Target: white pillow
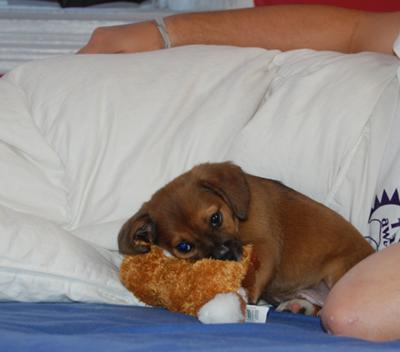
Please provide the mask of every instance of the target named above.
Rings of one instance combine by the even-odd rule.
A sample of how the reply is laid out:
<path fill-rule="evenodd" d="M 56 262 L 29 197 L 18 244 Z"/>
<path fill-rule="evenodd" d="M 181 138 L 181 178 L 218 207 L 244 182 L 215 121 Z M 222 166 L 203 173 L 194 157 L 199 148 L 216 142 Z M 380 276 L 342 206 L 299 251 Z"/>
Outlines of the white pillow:
<path fill-rule="evenodd" d="M 1 188 L 0 197 L 0 300 L 43 301 L 61 301 L 66 300 L 128 304 L 140 304 L 119 282 L 118 273 L 119 254 L 98 247 L 116 249 L 116 237 L 123 220 L 130 215 L 159 187 L 184 170 L 201 161 L 222 160 L 233 138 L 253 116 L 273 75 L 267 69 L 276 53 L 262 50 L 216 47 L 193 47 L 134 55 L 108 55 L 68 56 L 33 62 L 19 67 L 0 80 L 0 155 L 1 176 L 7 187 Z"/>
<path fill-rule="evenodd" d="M 241 165 L 248 172 L 266 177 L 277 179 L 303 193 L 335 210 L 351 222 L 365 235 L 369 235 L 368 222 L 381 162 L 393 118 L 398 118 L 399 88 L 397 77 L 398 59 L 393 56 L 369 53 L 348 55 L 331 52 L 317 52 L 309 50 L 297 50 L 278 54 L 273 61 L 277 74 L 266 92 L 266 97 L 252 119 L 243 129 L 234 141 L 226 157 Z"/>
<path fill-rule="evenodd" d="M 100 248 L 116 249 L 118 231 L 122 223 L 155 191 L 178 174 L 203 161 L 234 160 L 248 171 L 261 176 L 276 178 L 332 207 L 361 228 L 366 222 L 370 204 L 366 204 L 374 186 L 387 132 L 398 98 L 397 61 L 389 56 L 369 54 L 345 55 L 324 52 L 298 51 L 283 53 L 252 48 L 193 46 L 140 54 L 67 56 L 33 62 L 19 67 L 0 80 L 0 164 L 2 179 L 0 186 L 0 299 L 34 300 L 70 300 L 138 304 L 137 300 L 120 284 L 118 277 L 119 255 Z"/>
<path fill-rule="evenodd" d="M 26 94 L 22 89 L 5 78 L 1 78 L 0 83 L 0 173 L 1 177 L 0 186 L 0 204 L 11 208 L 15 210 L 45 217 L 57 223 L 65 223 L 67 219 L 67 190 L 64 184 L 64 168 L 58 156 L 41 135 L 31 116 Z"/>
<path fill-rule="evenodd" d="M 0 206 L 0 232 L 2 237 L 0 247 L 0 300 L 37 301 L 72 301 L 140 305 L 141 303 L 128 291 L 120 284 L 118 273 L 118 269 L 121 259 L 119 254 L 91 245 L 54 225 L 50 222 L 34 216 L 20 213 Z"/>
<path fill-rule="evenodd" d="M 276 53 L 258 49 L 243 49 L 231 47 L 194 46 L 132 55 L 102 55 L 68 56 L 36 62 L 20 67 L 5 78 L 19 87 L 25 95 L 32 119 L 47 143 L 54 150 L 64 168 L 64 181 L 68 196 L 68 221 L 64 228 L 70 230 L 88 229 L 97 224 L 120 222 L 134 212 L 157 189 L 177 175 L 200 162 L 222 160 L 235 136 L 252 117 L 256 111 L 274 74 L 268 68 Z"/>

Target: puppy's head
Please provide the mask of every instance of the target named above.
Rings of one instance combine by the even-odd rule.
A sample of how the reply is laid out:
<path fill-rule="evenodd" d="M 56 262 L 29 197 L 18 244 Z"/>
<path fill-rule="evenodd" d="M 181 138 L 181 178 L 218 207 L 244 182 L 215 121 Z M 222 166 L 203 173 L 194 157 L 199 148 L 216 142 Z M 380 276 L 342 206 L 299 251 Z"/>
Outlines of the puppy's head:
<path fill-rule="evenodd" d="M 238 260 L 242 253 L 242 245 L 239 238 L 239 222 L 246 219 L 250 200 L 250 193 L 244 172 L 239 167 L 229 163 L 214 163 L 212 164 L 202 164 L 175 179 L 154 194 L 150 201 L 144 203 L 140 210 L 124 224 L 119 234 L 118 240 L 120 252 L 124 254 L 134 254 L 147 252 L 152 244 L 157 244 L 179 258 L 192 259 L 211 258 L 229 260 Z"/>

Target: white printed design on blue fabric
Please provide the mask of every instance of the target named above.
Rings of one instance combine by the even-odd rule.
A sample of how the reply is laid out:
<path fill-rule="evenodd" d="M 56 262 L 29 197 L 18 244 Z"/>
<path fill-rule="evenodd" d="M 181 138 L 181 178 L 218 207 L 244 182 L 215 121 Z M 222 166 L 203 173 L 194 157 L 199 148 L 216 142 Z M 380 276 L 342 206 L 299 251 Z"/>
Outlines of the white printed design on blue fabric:
<path fill-rule="evenodd" d="M 388 196 L 386 191 L 384 190 L 380 199 L 376 196 L 373 208 L 372 207 L 369 219 L 370 229 L 370 235 L 366 238 L 376 251 L 382 249 L 392 244 L 400 241 L 400 202 L 398 190 L 396 189 L 391 197 Z"/>

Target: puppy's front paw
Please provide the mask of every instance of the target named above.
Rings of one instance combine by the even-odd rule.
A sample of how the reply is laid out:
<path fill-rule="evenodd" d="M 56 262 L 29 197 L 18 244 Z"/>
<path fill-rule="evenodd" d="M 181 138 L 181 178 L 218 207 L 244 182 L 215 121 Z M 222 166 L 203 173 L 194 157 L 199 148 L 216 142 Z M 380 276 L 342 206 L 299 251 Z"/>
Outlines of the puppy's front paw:
<path fill-rule="evenodd" d="M 286 301 L 279 304 L 279 306 L 275 309 L 278 311 L 288 311 L 294 313 L 300 313 L 306 315 L 312 316 L 316 316 L 318 313 L 320 309 L 321 308 L 317 306 L 304 299 L 291 299 L 293 300 Z"/>

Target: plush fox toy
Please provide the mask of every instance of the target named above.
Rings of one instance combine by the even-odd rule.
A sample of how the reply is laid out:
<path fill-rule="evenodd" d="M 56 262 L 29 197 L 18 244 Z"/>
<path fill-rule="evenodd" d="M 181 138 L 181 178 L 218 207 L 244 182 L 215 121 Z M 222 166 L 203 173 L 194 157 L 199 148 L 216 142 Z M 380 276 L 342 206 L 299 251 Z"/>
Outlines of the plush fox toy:
<path fill-rule="evenodd" d="M 252 246 L 245 246 L 241 261 L 226 261 L 211 259 L 203 259 L 196 262 L 175 258 L 156 246 L 152 246 L 148 253 L 131 256 L 125 256 L 120 268 L 120 277 L 124 285 L 139 299 L 144 303 L 153 306 L 165 307 L 169 310 L 197 316 L 202 323 L 228 323 L 244 321 L 247 299 L 246 289 L 251 289 L 257 268 L 257 261 L 252 252 Z"/>

